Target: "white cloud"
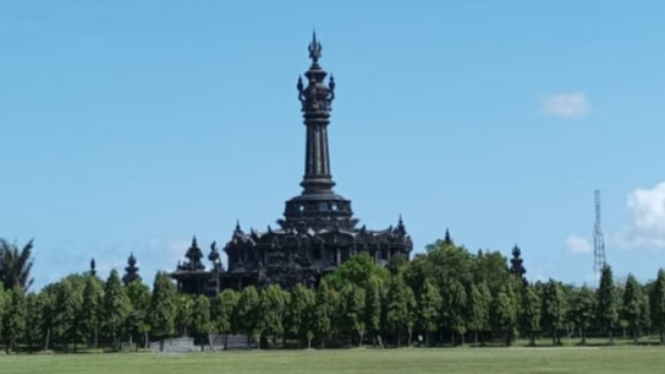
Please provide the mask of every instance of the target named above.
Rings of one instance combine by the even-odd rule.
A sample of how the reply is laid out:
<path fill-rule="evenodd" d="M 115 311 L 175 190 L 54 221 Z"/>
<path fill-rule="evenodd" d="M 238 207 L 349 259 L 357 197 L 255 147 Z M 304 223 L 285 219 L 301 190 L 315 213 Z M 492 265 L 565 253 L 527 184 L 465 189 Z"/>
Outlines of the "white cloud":
<path fill-rule="evenodd" d="M 566 240 L 566 248 L 568 252 L 575 254 L 583 254 L 590 253 L 594 250 L 591 244 L 587 239 L 576 235 L 570 235 Z"/>
<path fill-rule="evenodd" d="M 541 105 L 541 109 L 545 114 L 554 115 L 566 118 L 580 118 L 586 116 L 591 110 L 591 106 L 584 92 L 577 91 L 575 92 L 555 94 L 543 99 Z"/>
<path fill-rule="evenodd" d="M 627 207 L 629 214 L 629 220 L 626 226 L 615 235 L 615 240 L 619 246 L 631 248 L 638 247 L 656 249 L 660 249 L 665 248 L 665 182 L 663 182 L 650 189 L 646 189 L 638 188 L 628 194 L 627 201 Z"/>

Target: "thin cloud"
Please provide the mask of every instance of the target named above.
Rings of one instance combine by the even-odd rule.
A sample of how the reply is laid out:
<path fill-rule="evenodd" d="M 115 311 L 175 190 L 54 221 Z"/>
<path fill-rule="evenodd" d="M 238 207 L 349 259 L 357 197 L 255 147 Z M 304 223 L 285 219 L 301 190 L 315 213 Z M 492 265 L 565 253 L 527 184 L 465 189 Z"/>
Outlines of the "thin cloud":
<path fill-rule="evenodd" d="M 554 94 L 543 99 L 541 103 L 541 111 L 546 114 L 566 118 L 579 118 L 587 116 L 591 112 L 592 107 L 584 92 L 578 91 L 574 92 Z"/>
<path fill-rule="evenodd" d="M 566 240 L 565 245 L 566 243 L 566 249 L 569 253 L 578 254 L 585 254 L 590 253 L 594 250 L 591 244 L 587 239 L 576 235 L 570 235 Z"/>

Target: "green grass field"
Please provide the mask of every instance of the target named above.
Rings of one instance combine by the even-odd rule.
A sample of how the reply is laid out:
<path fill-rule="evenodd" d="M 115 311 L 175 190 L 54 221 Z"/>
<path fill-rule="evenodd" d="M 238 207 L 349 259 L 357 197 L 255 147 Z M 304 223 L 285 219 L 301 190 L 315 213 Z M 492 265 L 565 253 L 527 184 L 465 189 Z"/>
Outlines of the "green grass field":
<path fill-rule="evenodd" d="M 0 373 L 5 374 L 131 374 L 232 373 L 236 374 L 257 373 L 286 374 L 311 373 L 350 374 L 456 373 L 465 374 L 477 373 L 510 374 L 526 373 L 573 374 L 606 374 L 617 373 L 662 374 L 665 369 L 665 349 L 658 347 L 614 347 L 610 348 L 504 348 L 416 349 L 293 351 L 261 351 L 173 354 L 32 355 L 0 356 Z"/>

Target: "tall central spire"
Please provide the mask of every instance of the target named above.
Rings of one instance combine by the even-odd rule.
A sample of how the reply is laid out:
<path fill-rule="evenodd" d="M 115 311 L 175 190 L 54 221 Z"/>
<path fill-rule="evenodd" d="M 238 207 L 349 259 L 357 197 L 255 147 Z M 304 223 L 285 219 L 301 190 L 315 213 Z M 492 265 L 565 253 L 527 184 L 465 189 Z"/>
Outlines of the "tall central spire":
<path fill-rule="evenodd" d="M 333 192 L 334 183 L 331 176 L 327 129 L 330 122 L 330 114 L 332 110 L 332 103 L 335 98 L 335 83 L 332 74 L 326 83 L 327 72 L 318 64 L 322 54 L 322 46 L 314 33 L 308 49 L 311 66 L 304 74 L 307 80 L 306 85 L 303 78 L 299 77 L 296 87 L 306 130 L 305 173 L 300 185 L 304 188 L 301 194 L 287 201 L 284 214 L 286 220 L 278 220 L 279 224 L 285 228 L 305 229 L 310 228 L 328 228 L 332 227 L 353 228 L 358 221 L 352 217 L 351 201 L 347 200 Z"/>
<path fill-rule="evenodd" d="M 305 164 L 305 175 L 301 185 L 304 189 L 303 194 L 312 194 L 331 193 L 335 184 L 331 178 L 327 129 L 332 108 L 331 104 L 335 97 L 335 83 L 332 74 L 327 85 L 324 81 L 327 74 L 321 67 L 318 62 L 321 57 L 322 47 L 314 33 L 311 42 L 308 47 L 309 56 L 312 61 L 310 68 L 304 73 L 308 81 L 306 87 L 303 83 L 302 77 L 299 77 L 297 85 L 298 97 L 302 105 L 301 109 L 304 119 L 304 123 L 307 129 Z"/>

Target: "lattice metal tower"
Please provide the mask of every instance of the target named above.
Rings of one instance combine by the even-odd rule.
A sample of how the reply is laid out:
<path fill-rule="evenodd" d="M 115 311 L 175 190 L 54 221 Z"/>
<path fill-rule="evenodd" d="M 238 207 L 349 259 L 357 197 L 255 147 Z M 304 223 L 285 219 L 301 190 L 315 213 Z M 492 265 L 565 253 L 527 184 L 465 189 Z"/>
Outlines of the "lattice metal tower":
<path fill-rule="evenodd" d="M 600 191 L 595 189 L 595 220 L 593 232 L 594 246 L 594 272 L 599 276 L 602 270 L 606 263 L 605 248 L 604 236 L 601 225 L 601 210 Z"/>

